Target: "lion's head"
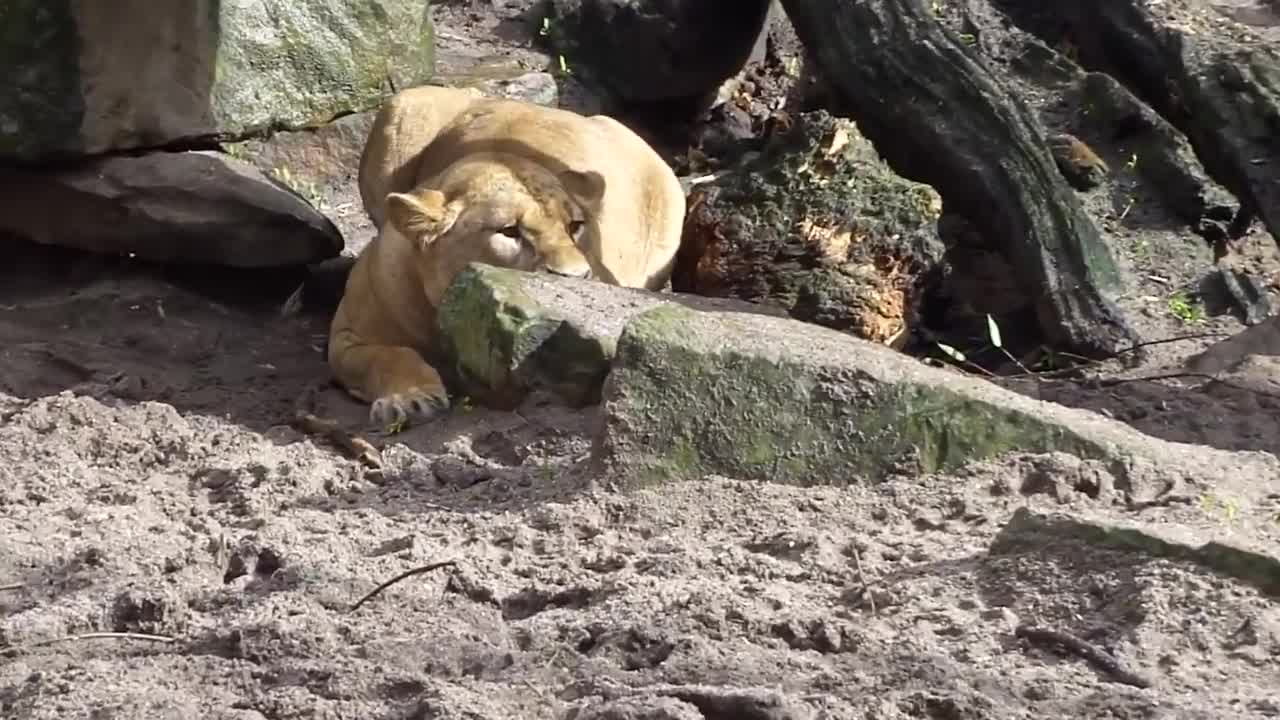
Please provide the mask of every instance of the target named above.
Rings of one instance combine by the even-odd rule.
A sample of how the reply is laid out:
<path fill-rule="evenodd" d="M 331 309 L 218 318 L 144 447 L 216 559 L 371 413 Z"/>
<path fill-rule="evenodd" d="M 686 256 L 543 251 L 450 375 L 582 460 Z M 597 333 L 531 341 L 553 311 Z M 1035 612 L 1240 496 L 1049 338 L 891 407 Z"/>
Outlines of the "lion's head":
<path fill-rule="evenodd" d="M 529 271 L 543 271 L 566 276 L 584 278 L 592 276 L 591 266 L 578 241 L 604 193 L 604 180 L 598 173 L 569 170 L 554 172 L 530 160 L 507 154 L 489 153 L 472 155 L 450 166 L 429 186 L 406 193 L 390 193 L 386 199 L 386 223 L 410 241 L 422 255 L 422 265 L 432 295 L 439 294 L 470 261 Z"/>

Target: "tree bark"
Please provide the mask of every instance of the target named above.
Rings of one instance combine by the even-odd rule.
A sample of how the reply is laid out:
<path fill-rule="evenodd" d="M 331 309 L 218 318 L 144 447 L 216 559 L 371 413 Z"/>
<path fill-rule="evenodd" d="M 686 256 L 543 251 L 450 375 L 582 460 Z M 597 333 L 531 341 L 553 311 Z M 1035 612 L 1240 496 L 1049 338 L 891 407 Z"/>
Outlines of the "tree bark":
<path fill-rule="evenodd" d="M 1111 298 L 1121 282 L 1113 258 L 1075 194 L 1056 168 L 1045 133 L 1033 115 L 961 41 L 932 17 L 921 0 L 781 0 L 796 31 L 834 95 L 893 169 L 904 177 L 933 185 L 941 194 L 948 212 L 964 215 L 997 247 L 1019 274 L 1019 283 L 1034 300 L 1040 328 L 1046 340 L 1059 348 L 1090 357 L 1105 357 L 1134 342 L 1134 333 Z"/>
<path fill-rule="evenodd" d="M 1137 0 L 1079 0 L 1051 3 L 1038 0 L 1000 0 L 1001 8 L 1045 37 L 1047 27 L 1066 28 L 1063 38 L 1076 47 L 1082 64 L 1117 78 L 1186 136 L 1209 174 L 1241 200 L 1241 213 L 1236 224 L 1246 226 L 1253 217 L 1260 218 L 1275 240 L 1280 244 L 1280 51 L 1243 31 L 1229 32 L 1212 8 L 1187 6 L 1182 3 L 1149 3 Z"/>

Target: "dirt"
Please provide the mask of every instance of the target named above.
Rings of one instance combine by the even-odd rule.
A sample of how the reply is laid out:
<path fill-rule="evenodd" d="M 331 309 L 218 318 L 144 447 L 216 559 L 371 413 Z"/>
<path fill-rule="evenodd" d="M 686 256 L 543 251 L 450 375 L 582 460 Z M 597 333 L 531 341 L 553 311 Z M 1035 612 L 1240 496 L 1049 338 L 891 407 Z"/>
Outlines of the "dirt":
<path fill-rule="evenodd" d="M 510 413 L 464 406 L 437 423 L 390 437 L 366 428 L 366 409 L 330 384 L 323 354 L 331 297 L 282 316 L 280 307 L 302 279 L 299 274 L 187 271 L 14 244 L 0 280 L 0 716 L 16 718 L 994 718 L 1259 718 L 1280 716 L 1280 605 L 1252 586 L 1193 564 L 1069 541 L 1023 551 L 998 542 L 1005 523 L 1021 507 L 1177 523 L 1206 511 L 1193 504 L 1131 508 L 1055 486 L 1077 460 L 1061 457 L 1012 457 L 951 475 L 866 479 L 846 487 L 798 488 L 709 477 L 627 495 L 603 490 L 584 472 L 594 415 L 535 400 Z M 1224 385 L 1193 378 L 1116 384 L 1023 380 L 1023 392 L 1099 410 L 1165 439 L 1280 454 L 1280 389 L 1260 364 Z M 442 42 L 461 74 L 477 58 L 523 56 L 517 39 L 466 40 L 515 16 L 520 3 L 495 1 L 438 7 Z M 1024 622 L 1081 635 L 1151 681 L 1147 688 L 1126 685 L 1081 658 L 1014 636 Z M 329 443 L 289 426 L 299 408 L 336 420 L 381 447 L 385 468 L 376 473 Z M 1152 332 L 1235 331 L 1241 323 L 1228 315 L 1206 318 L 1191 329 L 1172 316 L 1152 284 Z M 367 240 L 351 182 L 321 188 L 330 216 L 345 212 L 349 245 Z M 1128 375 L 1155 374 L 1212 341 L 1173 342 Z M 1135 264 L 1165 277 L 1184 270 L 1185 253 L 1142 254 Z M 439 561 L 456 563 L 396 583 L 352 611 L 359 599 L 404 571 Z M 1216 495 L 1268 482 L 1279 513 L 1276 479 L 1223 478 Z"/>

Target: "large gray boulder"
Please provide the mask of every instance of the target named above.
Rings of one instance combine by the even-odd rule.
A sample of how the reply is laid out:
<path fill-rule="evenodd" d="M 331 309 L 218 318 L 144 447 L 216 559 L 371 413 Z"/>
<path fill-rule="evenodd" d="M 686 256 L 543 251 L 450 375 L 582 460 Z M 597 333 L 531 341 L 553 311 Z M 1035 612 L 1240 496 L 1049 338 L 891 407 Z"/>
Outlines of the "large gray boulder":
<path fill-rule="evenodd" d="M 955 371 L 930 367 L 909 356 L 849 334 L 787 318 L 780 308 L 731 300 L 646 291 L 474 264 L 459 275 L 444 296 L 439 317 L 442 365 L 457 374 L 454 386 L 488 403 L 516 404 L 534 389 L 548 390 L 573 405 L 602 403 L 592 460 L 599 475 L 625 489 L 713 474 L 802 485 L 871 482 L 892 472 L 954 470 L 976 460 L 999 458 L 1010 453 L 1066 453 L 1108 477 L 1108 491 L 1143 500 L 1181 478 L 1209 483 L 1223 475 L 1280 479 L 1280 462 L 1265 453 L 1230 452 L 1158 440 L 1097 413 L 1039 401 Z"/>
<path fill-rule="evenodd" d="M 1267 356 L 1280 357 L 1280 316 L 1274 316 L 1214 344 L 1184 361 L 1184 367 L 1193 372 L 1212 374 L 1234 370 L 1252 356 Z"/>
<path fill-rule="evenodd" d="M 1059 452 L 1104 463 L 1116 489 L 1135 494 L 1155 483 L 1150 478 L 1193 477 L 1208 482 L 1225 474 L 1280 479 L 1280 462 L 1265 453 L 1229 452 L 1159 440 L 1096 413 L 1032 399 L 954 371 L 931 367 L 886 347 L 847 334 L 793 320 L 738 313 L 700 312 L 665 304 L 630 318 L 618 340 L 611 370 L 602 392 L 602 424 L 593 450 L 596 471 L 620 487 L 631 488 L 713 474 L 799 485 L 872 483 L 894 472 L 954 471 L 971 462 L 1015 452 Z"/>
<path fill-rule="evenodd" d="M 434 37 L 426 0 L 331 0 L 321 3 L 262 0 L 258 2 L 117 0 L 111 2 L 10 0 L 0 5 L 0 67 L 5 68 L 5 81 L 0 84 L 0 156 L 30 160 L 52 154 L 82 154 L 190 142 L 211 137 L 238 138 L 263 130 L 317 125 L 342 114 L 374 107 L 391 89 L 427 82 L 434 68 Z"/>
<path fill-rule="evenodd" d="M 154 153 L 138 157 L 111 156 L 94 159 L 69 169 L 0 170 L 0 232 L 45 244 L 71 247 L 99 253 L 129 255 L 157 262 L 194 263 L 241 267 L 263 267 L 307 264 L 335 257 L 343 249 L 343 240 L 335 226 L 305 199 L 248 164 L 215 152 Z"/>
<path fill-rule="evenodd" d="M 561 278 L 474 263 L 457 276 L 443 298 L 438 318 L 445 353 L 460 388 L 492 405 L 517 405 L 530 391 L 549 391 L 571 406 L 599 403 L 601 385 L 609 372 L 618 339 L 626 322 L 644 311 L 669 303 L 705 310 L 739 311 L 785 316 L 781 309 L 734 300 L 615 287 L 598 281 Z"/>

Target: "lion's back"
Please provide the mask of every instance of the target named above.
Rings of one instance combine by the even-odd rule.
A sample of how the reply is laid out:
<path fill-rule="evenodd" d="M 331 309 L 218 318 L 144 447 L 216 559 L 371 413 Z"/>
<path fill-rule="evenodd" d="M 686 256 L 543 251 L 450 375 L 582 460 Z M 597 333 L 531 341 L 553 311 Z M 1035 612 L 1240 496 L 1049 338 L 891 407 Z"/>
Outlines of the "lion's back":
<path fill-rule="evenodd" d="M 666 282 L 678 243 L 685 210 L 685 196 L 671 168 L 644 139 L 620 122 L 606 115 L 585 116 L 572 111 L 449 88 L 423 87 L 400 91 L 385 104 L 375 121 L 361 170 L 361 188 L 367 208 L 378 208 L 386 192 L 405 192 L 426 181 L 463 156 L 479 152 L 504 152 L 531 159 L 554 171 L 566 169 L 597 172 L 605 178 L 606 189 L 590 248 L 621 285 L 657 288 Z"/>

